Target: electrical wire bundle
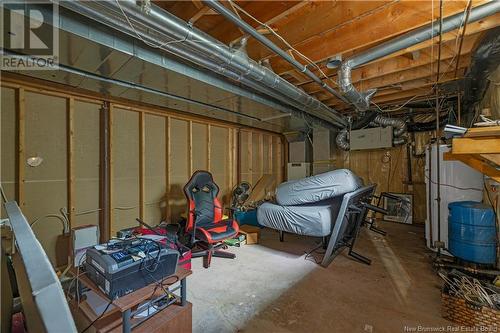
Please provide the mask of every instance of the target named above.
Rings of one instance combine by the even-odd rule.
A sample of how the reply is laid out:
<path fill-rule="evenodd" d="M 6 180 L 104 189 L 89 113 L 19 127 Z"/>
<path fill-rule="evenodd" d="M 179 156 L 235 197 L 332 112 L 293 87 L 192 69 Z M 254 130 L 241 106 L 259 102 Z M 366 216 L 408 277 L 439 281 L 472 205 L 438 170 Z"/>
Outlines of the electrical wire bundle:
<path fill-rule="evenodd" d="M 438 274 L 445 282 L 445 289 L 450 295 L 461 298 L 478 305 L 485 306 L 495 309 L 500 310 L 500 290 L 499 290 L 493 286 L 490 287 L 485 285 L 476 278 L 472 278 L 460 272 L 454 270 L 447 274 L 443 271 L 439 271 Z"/>

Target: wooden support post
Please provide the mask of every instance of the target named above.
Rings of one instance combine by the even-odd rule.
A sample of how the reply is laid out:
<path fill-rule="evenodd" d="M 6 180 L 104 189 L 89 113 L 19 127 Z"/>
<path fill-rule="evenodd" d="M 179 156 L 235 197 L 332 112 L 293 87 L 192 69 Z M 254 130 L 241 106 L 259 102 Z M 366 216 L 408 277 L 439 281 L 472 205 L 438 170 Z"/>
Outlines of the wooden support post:
<path fill-rule="evenodd" d="M 166 136 L 166 174 L 166 194 L 165 192 L 166 200 L 165 198 L 166 206 L 166 219 L 169 223 L 171 216 L 170 198 L 171 170 L 171 126 L 170 128 L 171 120 L 169 116 L 165 118 Z"/>
<path fill-rule="evenodd" d="M 286 181 L 288 177 L 288 173 L 287 175 L 288 169 L 287 167 L 288 163 L 288 159 L 289 151 L 288 153 L 289 148 L 286 139 L 283 138 L 285 137 L 281 137 L 279 141 L 279 143 L 281 151 L 280 162 L 281 166 L 280 168 L 282 171 L 282 175 L 283 175 L 281 179 L 282 181 Z"/>
<path fill-rule="evenodd" d="M 75 217 L 74 194 L 74 185 L 75 181 L 74 170 L 74 123 L 73 119 L 74 115 L 74 98 L 70 96 L 67 100 L 67 140 L 67 200 L 68 214 L 69 224 L 70 228 L 75 225 Z"/>
<path fill-rule="evenodd" d="M 243 152 L 243 150 L 241 146 L 241 132 L 238 128 L 236 131 L 236 153 L 237 163 L 236 167 L 237 171 L 237 182 L 238 184 L 242 182 L 242 177 L 241 172 L 242 174 L 241 165 L 241 155 Z"/>
<path fill-rule="evenodd" d="M 264 157 L 263 138 L 263 134 L 261 133 L 259 133 L 259 174 L 259 179 L 262 178 L 262 177 L 264 173 L 264 161 L 265 155 Z"/>
<path fill-rule="evenodd" d="M 232 170 L 233 177 L 232 178 L 232 187 L 238 183 L 239 181 L 239 175 L 238 177 L 239 169 L 239 162 L 238 146 L 239 148 L 238 139 L 238 130 L 235 128 L 231 130 L 232 132 L 232 142 L 231 151 L 233 158 L 233 165 L 231 166 Z"/>
<path fill-rule="evenodd" d="M 100 110 L 100 189 L 99 193 L 100 197 L 100 210 L 101 208 L 99 219 L 100 241 L 102 243 L 108 241 L 111 233 L 112 205 L 111 189 L 112 183 L 111 147 L 111 106 L 109 102 L 104 102 Z"/>
<path fill-rule="evenodd" d="M 227 171 L 226 169 L 227 175 L 227 181 L 228 193 L 230 193 L 233 187 L 232 180 L 233 169 L 232 168 L 233 164 L 232 145 L 232 129 L 228 128 L 227 129 L 228 133 L 227 140 L 228 141 L 227 145 L 228 145 L 227 150 L 228 154 L 227 163 Z"/>
<path fill-rule="evenodd" d="M 114 214 L 113 199 L 114 173 L 113 144 L 113 134 L 114 118 L 113 113 L 114 109 L 113 104 L 109 104 L 108 119 L 108 127 L 107 131 L 108 133 L 108 137 L 107 141 L 108 145 L 107 149 L 108 151 L 108 162 L 109 160 L 108 172 L 109 176 L 108 181 L 108 187 L 109 193 L 108 197 L 109 203 L 108 217 L 107 234 L 107 239 L 111 239 L 111 233 L 112 227 L 114 223 Z"/>
<path fill-rule="evenodd" d="M 273 155 L 273 149 L 274 143 L 273 145 L 274 136 L 270 135 L 268 141 L 269 146 L 268 149 L 268 166 L 269 172 L 270 174 L 274 174 L 274 170 Z M 276 181 L 278 181 L 277 178 Z"/>
<path fill-rule="evenodd" d="M 144 112 L 139 112 L 139 215 L 142 220 L 146 219 L 145 218 L 145 116 Z"/>
<path fill-rule="evenodd" d="M 188 160 L 188 175 L 190 178 L 193 172 L 193 160 L 192 155 L 193 147 L 193 139 L 192 126 L 192 122 L 191 119 L 188 123 L 188 150 L 187 154 Z"/>
<path fill-rule="evenodd" d="M 247 153 L 248 159 L 247 157 L 249 179 L 247 180 L 253 185 L 255 185 L 253 179 L 253 134 L 250 130 L 248 133 L 248 140 Z"/>
<path fill-rule="evenodd" d="M 207 153 L 207 170 L 210 171 L 211 171 L 211 126 L 209 123 L 207 126 L 207 134 L 206 141 L 207 147 L 206 145 Z"/>
<path fill-rule="evenodd" d="M 25 118 L 26 114 L 25 103 L 25 92 L 24 88 L 18 88 L 16 91 L 17 113 L 16 111 L 17 129 L 17 164 L 16 181 L 17 185 L 16 190 L 16 197 L 19 206 L 22 210 L 25 206 L 25 197 L 24 193 L 25 177 L 25 163 L 26 159 L 25 152 Z"/>

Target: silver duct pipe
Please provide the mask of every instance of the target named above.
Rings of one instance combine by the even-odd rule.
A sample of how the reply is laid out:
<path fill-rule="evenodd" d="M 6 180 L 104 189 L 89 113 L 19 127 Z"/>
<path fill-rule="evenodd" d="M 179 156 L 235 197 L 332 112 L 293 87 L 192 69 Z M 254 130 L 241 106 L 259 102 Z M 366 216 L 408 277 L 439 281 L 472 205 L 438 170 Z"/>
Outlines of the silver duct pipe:
<path fill-rule="evenodd" d="M 408 141 L 405 135 L 407 131 L 407 126 L 405 121 L 401 119 L 397 118 L 391 118 L 385 117 L 381 115 L 377 115 L 370 125 L 375 126 L 380 126 L 384 127 L 391 126 L 393 129 L 393 145 L 396 146 L 404 144 Z M 348 137 L 349 133 L 347 129 L 342 129 L 338 134 L 336 138 L 336 143 L 338 147 L 346 151 L 350 149 L 349 139 Z"/>
<path fill-rule="evenodd" d="M 367 111 L 370 107 L 370 100 L 372 96 L 376 93 L 377 89 L 370 89 L 365 92 L 360 92 L 356 89 L 352 83 L 351 74 L 352 68 L 348 62 L 342 64 L 338 72 L 338 83 L 341 91 L 349 102 L 355 106 L 358 111 Z"/>
<path fill-rule="evenodd" d="M 338 147 L 345 151 L 346 151 L 350 150 L 350 146 L 348 136 L 349 133 L 347 129 L 342 129 L 338 134 L 336 138 L 336 143 Z"/>
<path fill-rule="evenodd" d="M 435 37 L 439 34 L 439 24 L 432 23 L 404 34 L 391 40 L 378 45 L 360 54 L 350 58 L 344 61 L 338 71 L 339 85 L 344 95 L 350 102 L 354 104 L 359 111 L 364 111 L 370 108 L 370 99 L 376 91 L 370 90 L 366 92 L 358 92 L 352 84 L 351 77 L 351 70 L 362 65 L 425 41 Z M 467 23 L 475 22 L 489 16 L 500 12 L 500 1 L 492 1 L 476 7 L 471 10 Z M 464 13 L 458 13 L 442 20 L 442 33 L 446 33 L 450 31 L 459 28 L 463 23 L 464 19 Z"/>
<path fill-rule="evenodd" d="M 385 117 L 381 115 L 379 115 L 374 119 L 374 123 L 375 123 L 383 127 L 391 126 L 393 127 L 393 131 L 394 137 L 399 137 L 403 135 L 406 131 L 407 129 L 406 122 L 403 120 L 399 118 L 391 118 Z"/>
<path fill-rule="evenodd" d="M 260 33 L 250 25 L 244 21 L 224 6 L 217 0 L 202 0 L 206 5 L 220 14 L 257 40 L 262 44 L 278 55 L 304 74 L 310 78 L 324 89 L 336 97 L 347 103 L 350 103 L 342 95 L 325 83 L 305 66 L 296 60 L 266 37 Z"/>
<path fill-rule="evenodd" d="M 338 113 L 266 68 L 258 64 L 241 52 L 235 51 L 214 38 L 154 5 L 150 9 L 147 14 L 141 11 L 135 0 L 125 0 L 118 3 L 114 1 L 106 2 L 84 1 L 61 2 L 61 5 L 73 11 L 91 18 L 140 39 L 153 46 L 167 51 L 231 79 L 238 81 L 264 94 L 269 95 L 286 104 L 311 113 L 321 112 L 328 114 L 328 122 L 337 127 L 344 127 L 347 123 L 343 117 Z M 123 12 L 128 16 L 125 18 Z M 129 21 L 134 26 L 130 26 Z"/>

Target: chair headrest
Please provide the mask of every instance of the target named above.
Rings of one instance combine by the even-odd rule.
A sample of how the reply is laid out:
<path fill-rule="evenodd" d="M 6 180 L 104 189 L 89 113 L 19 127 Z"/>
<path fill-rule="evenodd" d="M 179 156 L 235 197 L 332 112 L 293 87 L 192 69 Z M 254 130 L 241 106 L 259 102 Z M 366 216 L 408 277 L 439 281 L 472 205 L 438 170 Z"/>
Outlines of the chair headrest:
<path fill-rule="evenodd" d="M 212 174 L 207 171 L 199 170 L 194 172 L 190 179 L 184 187 L 184 192 L 187 198 L 191 200 L 194 194 L 200 191 L 213 194 L 213 198 L 217 196 L 219 192 L 219 188 L 215 182 L 214 182 Z"/>

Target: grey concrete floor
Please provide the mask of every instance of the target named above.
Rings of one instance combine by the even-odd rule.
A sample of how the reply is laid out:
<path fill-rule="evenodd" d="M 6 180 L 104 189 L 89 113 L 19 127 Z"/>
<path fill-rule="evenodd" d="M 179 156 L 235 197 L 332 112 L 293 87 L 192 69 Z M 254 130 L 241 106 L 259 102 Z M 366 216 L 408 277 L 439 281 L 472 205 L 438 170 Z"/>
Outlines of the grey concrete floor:
<path fill-rule="evenodd" d="M 372 259 L 372 265 L 368 266 L 355 261 L 346 255 L 346 251 L 337 257 L 327 269 L 323 268 L 304 258 L 304 252 L 314 247 L 317 239 L 286 234 L 284 243 L 279 242 L 277 232 L 263 228 L 260 245 L 245 245 L 240 248 L 230 248 L 237 256 L 235 260 L 214 258 L 209 269 L 203 269 L 201 258 L 193 259 L 193 275 L 188 278 L 188 298 L 193 304 L 193 329 L 194 333 L 209 332 L 405 332 L 405 327 L 430 326 L 447 326 L 452 324 L 440 317 L 440 281 L 432 271 L 430 253 L 424 248 L 423 227 L 386 223 L 381 226 L 389 233 L 385 238 L 363 228 L 355 249 Z"/>

